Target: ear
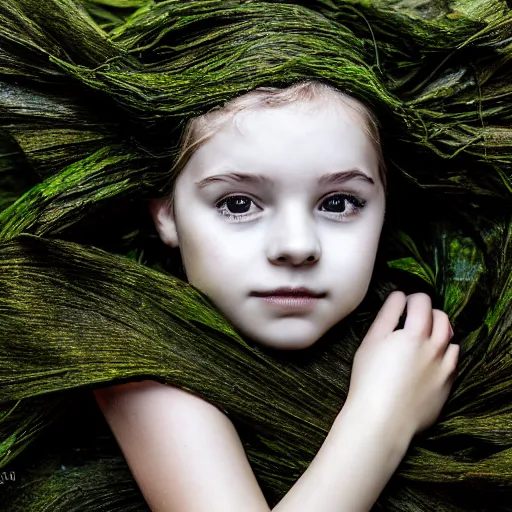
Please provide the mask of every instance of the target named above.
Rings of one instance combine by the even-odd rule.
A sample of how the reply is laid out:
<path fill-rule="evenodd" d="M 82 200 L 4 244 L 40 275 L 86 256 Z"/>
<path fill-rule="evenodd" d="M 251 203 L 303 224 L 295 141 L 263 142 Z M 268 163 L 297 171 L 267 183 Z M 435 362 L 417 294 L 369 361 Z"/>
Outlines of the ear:
<path fill-rule="evenodd" d="M 174 204 L 169 205 L 168 200 L 164 199 L 151 200 L 149 207 L 153 220 L 153 221 L 163 243 L 172 247 L 178 247 L 179 245 L 178 235 L 174 215 Z"/>

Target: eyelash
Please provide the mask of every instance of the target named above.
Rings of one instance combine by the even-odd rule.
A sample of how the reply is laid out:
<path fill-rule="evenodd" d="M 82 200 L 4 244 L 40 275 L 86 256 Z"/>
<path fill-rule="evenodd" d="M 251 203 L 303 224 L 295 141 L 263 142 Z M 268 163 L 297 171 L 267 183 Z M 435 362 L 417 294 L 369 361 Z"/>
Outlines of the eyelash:
<path fill-rule="evenodd" d="M 351 213 L 341 212 L 328 212 L 336 219 L 343 219 L 353 215 L 357 215 L 365 206 L 367 202 L 363 199 L 350 194 L 338 193 L 325 198 L 323 202 L 336 197 L 340 197 L 352 204 L 352 208 Z M 235 214 L 227 212 L 225 209 L 220 209 L 226 204 L 229 199 L 240 198 L 246 198 L 254 203 L 255 201 L 251 197 L 244 195 L 239 194 L 235 195 L 229 196 L 217 202 L 216 207 L 218 210 L 220 215 L 236 222 L 241 222 L 244 218 L 252 216 L 254 213 L 249 213 Z"/>

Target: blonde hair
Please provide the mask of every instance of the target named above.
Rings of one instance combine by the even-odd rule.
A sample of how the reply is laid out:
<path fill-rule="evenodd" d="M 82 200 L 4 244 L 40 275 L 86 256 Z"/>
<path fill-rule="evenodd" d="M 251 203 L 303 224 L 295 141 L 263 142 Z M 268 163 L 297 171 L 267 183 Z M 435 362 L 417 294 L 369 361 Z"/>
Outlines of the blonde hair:
<path fill-rule="evenodd" d="M 386 189 L 386 168 L 382 150 L 378 121 L 375 115 L 365 104 L 353 97 L 325 83 L 312 80 L 299 82 L 286 88 L 262 87 L 254 89 L 247 93 L 235 98 L 220 106 L 214 108 L 202 115 L 192 118 L 187 122 L 180 141 L 176 160 L 171 170 L 171 183 L 175 183 L 176 179 L 183 169 L 195 151 L 216 134 L 221 127 L 227 122 L 234 119 L 239 112 L 257 107 L 277 107 L 299 101 L 305 102 L 318 101 L 336 101 L 349 108 L 362 123 L 363 129 L 372 141 L 378 156 L 379 166 L 378 170 L 381 181 Z M 173 193 L 168 198 L 169 207 L 172 207 Z"/>

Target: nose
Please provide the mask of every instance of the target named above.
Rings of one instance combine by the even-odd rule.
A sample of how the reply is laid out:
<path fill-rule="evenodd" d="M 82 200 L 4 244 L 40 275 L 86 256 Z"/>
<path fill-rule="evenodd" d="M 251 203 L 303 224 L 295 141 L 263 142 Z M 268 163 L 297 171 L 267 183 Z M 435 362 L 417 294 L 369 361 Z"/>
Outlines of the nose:
<path fill-rule="evenodd" d="M 295 208 L 282 213 L 274 219 L 268 238 L 267 251 L 267 256 L 270 262 L 277 265 L 289 265 L 298 266 L 307 264 L 312 265 L 320 258 L 321 252 L 320 243 L 317 234 L 315 222 L 311 217 L 301 213 Z"/>

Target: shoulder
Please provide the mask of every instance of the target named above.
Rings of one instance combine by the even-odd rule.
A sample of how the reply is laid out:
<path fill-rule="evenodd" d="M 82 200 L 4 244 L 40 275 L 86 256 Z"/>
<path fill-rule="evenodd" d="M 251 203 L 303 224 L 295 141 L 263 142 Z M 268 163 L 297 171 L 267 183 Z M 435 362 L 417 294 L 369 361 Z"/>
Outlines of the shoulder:
<path fill-rule="evenodd" d="M 123 384 L 95 390 L 96 399 L 121 448 L 133 475 L 153 512 L 181 510 L 202 512 L 254 511 L 269 510 L 251 469 L 235 427 L 219 409 L 199 397 L 180 389 L 153 381 L 143 381 Z"/>
<path fill-rule="evenodd" d="M 124 383 L 94 390 L 94 394 L 99 405 L 103 412 L 113 408 L 117 409 L 125 405 L 136 405 L 143 408 L 151 408 L 161 402 L 165 402 L 165 405 L 172 405 L 173 408 L 184 408 L 191 413 L 198 413 L 202 412 L 215 415 L 223 415 L 216 407 L 201 398 L 181 389 L 154 381 L 150 380 L 144 380 L 144 381 Z"/>
<path fill-rule="evenodd" d="M 174 427 L 181 432 L 180 437 L 191 436 L 196 436 L 196 439 L 210 437 L 211 431 L 231 438 L 236 432 L 230 420 L 218 408 L 201 398 L 181 389 L 154 381 L 146 380 L 139 382 L 131 382 L 98 389 L 94 391 L 97 402 L 105 417 L 113 429 L 115 423 L 121 422 L 125 423 L 128 418 L 133 422 L 137 422 L 140 426 L 153 431 L 160 425 L 165 425 L 167 429 Z M 168 430 L 169 436 L 173 431 Z"/>

